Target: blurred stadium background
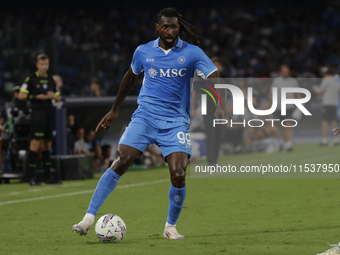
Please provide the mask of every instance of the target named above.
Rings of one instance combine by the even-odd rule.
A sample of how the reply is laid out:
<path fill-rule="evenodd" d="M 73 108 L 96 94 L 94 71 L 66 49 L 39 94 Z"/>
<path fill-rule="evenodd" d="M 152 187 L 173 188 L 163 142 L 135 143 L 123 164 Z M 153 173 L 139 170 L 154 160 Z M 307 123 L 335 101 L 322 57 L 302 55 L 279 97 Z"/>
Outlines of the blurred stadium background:
<path fill-rule="evenodd" d="M 63 85 L 67 94 L 64 98 L 64 109 L 58 113 L 58 130 L 53 154 L 65 154 L 65 116 L 70 113 L 74 114 L 78 125 L 88 129 L 94 129 L 101 118 L 110 107 L 118 90 L 121 79 L 131 63 L 132 55 L 137 46 L 155 38 L 154 27 L 158 11 L 168 5 L 174 6 L 184 16 L 187 21 L 195 26 L 195 31 L 200 37 L 201 42 L 200 47 L 211 57 L 218 56 L 223 67 L 221 77 L 269 78 L 278 77 L 278 68 L 283 64 L 290 66 L 292 77 L 320 78 L 320 67 L 327 65 L 332 68 L 339 74 L 340 60 L 340 2 L 335 0 L 323 1 L 309 1 L 307 5 L 302 1 L 235 1 L 212 1 L 199 3 L 174 1 L 170 3 L 153 2 L 149 4 L 132 1 L 122 4 L 115 4 L 102 1 L 80 5 L 65 2 L 49 3 L 47 7 L 33 5 L 26 3 L 21 6 L 4 6 L 0 11 L 0 106 L 11 99 L 11 91 L 14 86 L 21 85 L 24 78 L 35 70 L 35 57 L 40 53 L 49 54 L 51 61 L 49 74 L 60 75 L 63 80 Z M 114 147 L 125 125 L 129 122 L 131 114 L 136 107 L 136 99 L 143 81 L 141 76 L 137 84 L 132 92 L 113 128 L 108 131 L 101 131 L 96 135 L 97 139 L 106 139 Z M 320 138 L 320 98 L 313 94 L 310 106 L 313 111 L 313 117 L 296 128 L 296 142 L 317 142 Z M 93 77 L 99 78 L 101 87 L 101 98 L 94 98 L 90 84 Z"/>
<path fill-rule="evenodd" d="M 1 49 L 0 76 L 1 100 L 9 99 L 11 86 L 21 84 L 26 75 L 34 70 L 34 60 L 37 54 L 45 51 L 51 58 L 50 74 L 61 74 L 65 85 L 69 86 L 76 96 L 87 96 L 90 92 L 90 79 L 96 76 L 103 80 L 102 94 L 111 96 L 116 94 L 120 80 L 130 64 L 134 50 L 139 45 L 155 38 L 154 27 L 158 10 L 168 4 L 142 4 L 132 1 L 130 5 L 113 5 L 108 8 L 102 7 L 100 1 L 97 8 L 85 5 L 66 8 L 57 8 L 32 6 L 28 8 L 1 9 L 0 36 Z M 309 1 L 308 6 L 297 1 L 284 1 L 280 3 L 269 1 L 260 1 L 255 3 L 250 1 L 241 1 L 229 3 L 225 1 L 219 3 L 194 5 L 189 2 L 175 6 L 189 22 L 195 25 L 195 31 L 199 34 L 201 41 L 200 47 L 210 56 L 219 56 L 225 69 L 223 74 L 229 77 L 272 77 L 283 62 L 291 67 L 293 76 L 319 75 L 319 67 L 326 64 L 338 68 L 340 55 L 339 43 L 339 1 Z M 132 94 L 138 95 L 138 86 Z"/>

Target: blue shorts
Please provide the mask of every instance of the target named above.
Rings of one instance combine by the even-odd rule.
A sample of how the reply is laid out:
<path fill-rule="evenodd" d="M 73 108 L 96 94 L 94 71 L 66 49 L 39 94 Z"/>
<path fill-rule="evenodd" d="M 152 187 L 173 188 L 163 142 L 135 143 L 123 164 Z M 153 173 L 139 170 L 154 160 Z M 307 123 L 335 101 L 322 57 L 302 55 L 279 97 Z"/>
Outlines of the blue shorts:
<path fill-rule="evenodd" d="M 154 143 L 160 147 L 164 158 L 174 152 L 184 152 L 188 154 L 188 157 L 190 157 L 191 151 L 190 136 L 189 131 L 189 126 L 187 123 L 176 121 L 169 121 L 157 119 L 148 116 L 147 118 L 133 116 L 131 121 L 120 139 L 118 144 L 122 144 L 130 146 L 139 150 L 143 152 L 149 144 L 153 144 Z"/>

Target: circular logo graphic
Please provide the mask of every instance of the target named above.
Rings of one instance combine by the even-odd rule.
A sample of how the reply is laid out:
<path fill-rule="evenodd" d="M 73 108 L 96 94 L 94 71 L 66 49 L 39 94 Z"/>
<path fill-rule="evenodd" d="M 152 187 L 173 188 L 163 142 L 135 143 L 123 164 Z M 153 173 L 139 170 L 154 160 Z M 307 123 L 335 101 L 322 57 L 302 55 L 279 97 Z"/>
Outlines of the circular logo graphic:
<path fill-rule="evenodd" d="M 155 70 L 152 66 L 150 69 L 149 67 L 148 73 L 153 79 L 157 74 L 158 72 L 156 70 L 156 68 Z"/>
<path fill-rule="evenodd" d="M 176 202 L 180 202 L 182 198 L 180 197 L 182 196 L 175 196 L 174 199 Z"/>
<path fill-rule="evenodd" d="M 187 59 L 183 56 L 179 56 L 181 57 L 178 57 L 177 62 L 180 64 L 184 64 L 186 60 Z"/>

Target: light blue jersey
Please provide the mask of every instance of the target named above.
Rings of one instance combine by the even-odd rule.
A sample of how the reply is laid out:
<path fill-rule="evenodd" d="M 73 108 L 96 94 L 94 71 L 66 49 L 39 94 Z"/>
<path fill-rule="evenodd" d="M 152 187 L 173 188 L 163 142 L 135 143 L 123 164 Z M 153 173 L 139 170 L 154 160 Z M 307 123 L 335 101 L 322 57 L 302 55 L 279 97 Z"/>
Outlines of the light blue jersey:
<path fill-rule="evenodd" d="M 140 114 L 150 116 L 161 120 L 176 121 L 181 121 L 185 123 L 190 123 L 190 99 L 191 87 L 190 80 L 196 71 L 201 77 L 206 78 L 217 69 L 216 67 L 206 54 L 198 47 L 184 41 L 179 38 L 175 47 L 168 51 L 166 51 L 159 47 L 159 38 L 144 45 L 140 45 L 136 50 L 134 54 L 131 66 L 134 73 L 139 74 L 144 71 L 144 77 L 143 84 L 137 102 L 139 106 L 133 115 L 135 116 Z"/>

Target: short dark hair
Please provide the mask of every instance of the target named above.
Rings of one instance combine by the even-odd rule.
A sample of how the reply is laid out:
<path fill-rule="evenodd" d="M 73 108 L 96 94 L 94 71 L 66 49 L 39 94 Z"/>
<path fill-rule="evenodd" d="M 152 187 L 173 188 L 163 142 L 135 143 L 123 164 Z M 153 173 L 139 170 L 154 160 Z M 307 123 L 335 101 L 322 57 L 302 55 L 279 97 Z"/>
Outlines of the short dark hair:
<path fill-rule="evenodd" d="M 49 59 L 48 55 L 44 53 L 42 53 L 38 55 L 36 59 L 36 63 L 37 62 L 40 60 L 44 60 Z"/>
<path fill-rule="evenodd" d="M 160 21 L 162 16 L 169 17 L 167 18 L 171 17 L 175 17 L 178 18 L 179 21 L 179 14 L 176 9 L 172 7 L 167 7 L 169 8 L 165 8 L 160 11 L 157 16 L 158 24 Z"/>

